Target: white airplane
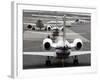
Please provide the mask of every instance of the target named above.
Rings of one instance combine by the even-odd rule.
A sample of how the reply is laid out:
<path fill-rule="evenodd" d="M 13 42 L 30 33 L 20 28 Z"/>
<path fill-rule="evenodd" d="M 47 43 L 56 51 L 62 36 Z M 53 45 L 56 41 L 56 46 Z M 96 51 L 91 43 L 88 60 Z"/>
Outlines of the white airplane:
<path fill-rule="evenodd" d="M 47 56 L 47 59 L 45 63 L 47 64 L 45 65 L 51 65 L 51 62 L 50 57 L 55 57 L 60 60 L 61 60 L 62 63 L 64 63 L 65 59 L 71 57 L 69 56 L 73 56 L 73 62 L 74 64 L 78 64 L 78 55 L 83 55 L 92 53 L 89 51 L 78 51 L 83 47 L 83 43 L 82 40 L 78 38 L 76 39 L 71 43 L 67 42 L 69 41 L 63 38 L 65 37 L 60 36 L 59 35 L 55 41 L 54 43 L 53 41 L 50 37 L 49 35 L 48 37 L 43 40 L 43 49 L 47 51 L 45 52 L 37 52 L 39 53 L 33 52 L 24 52 L 24 54 L 33 55 Z M 53 48 L 55 49 L 55 52 L 50 52 L 50 49 Z M 77 51 L 71 51 L 74 47 Z M 64 26 L 65 24 L 65 20 L 64 21 Z M 63 36 L 65 36 L 64 33 Z M 65 16 L 63 17 L 65 18 Z"/>
<path fill-rule="evenodd" d="M 45 38 L 43 41 L 43 49 L 47 50 L 48 51 L 52 48 L 56 49 L 55 50 L 55 52 L 37 52 L 39 53 L 33 52 L 24 52 L 24 54 L 33 55 L 47 56 L 47 59 L 45 63 L 47 64 L 45 65 L 51 65 L 51 62 L 50 57 L 56 57 L 56 58 L 61 60 L 62 62 L 63 63 L 65 59 L 70 57 L 73 56 L 73 62 L 74 64 L 78 64 L 78 55 L 83 55 L 92 53 L 89 51 L 79 51 L 82 47 L 83 45 L 82 40 L 78 38 L 73 41 L 73 43 L 69 43 L 68 41 L 63 39 L 62 37 L 58 37 L 56 41 L 54 42 L 56 43 L 53 42 L 51 38 Z M 72 48 L 74 48 L 78 51 L 71 51 Z"/>
<path fill-rule="evenodd" d="M 58 29 L 59 31 L 63 31 L 63 27 L 62 23 L 54 21 L 51 21 L 47 22 L 47 29 L 48 31 Z"/>
<path fill-rule="evenodd" d="M 55 28 L 61 31 L 63 30 L 63 21 L 51 21 L 47 22 L 47 30 L 54 30 Z M 71 25 L 77 22 L 74 20 L 69 20 L 71 21 L 66 21 L 66 22 L 65 26 L 69 26 L 67 27 L 73 26 Z"/>
<path fill-rule="evenodd" d="M 83 24 L 89 23 L 91 21 L 87 20 L 81 19 L 76 19 L 76 23 Z"/>

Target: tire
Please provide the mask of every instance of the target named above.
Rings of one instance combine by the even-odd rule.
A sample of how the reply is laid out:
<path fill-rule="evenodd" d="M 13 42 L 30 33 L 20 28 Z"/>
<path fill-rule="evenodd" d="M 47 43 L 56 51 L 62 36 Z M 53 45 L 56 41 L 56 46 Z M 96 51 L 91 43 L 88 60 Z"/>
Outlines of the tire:
<path fill-rule="evenodd" d="M 78 59 L 74 59 L 73 62 L 74 66 L 75 65 L 79 64 Z"/>
<path fill-rule="evenodd" d="M 50 66 L 51 65 L 51 61 L 50 60 L 46 60 L 46 63 L 45 61 L 46 66 Z"/>
<path fill-rule="evenodd" d="M 33 30 L 35 30 L 34 26 L 32 29 Z"/>

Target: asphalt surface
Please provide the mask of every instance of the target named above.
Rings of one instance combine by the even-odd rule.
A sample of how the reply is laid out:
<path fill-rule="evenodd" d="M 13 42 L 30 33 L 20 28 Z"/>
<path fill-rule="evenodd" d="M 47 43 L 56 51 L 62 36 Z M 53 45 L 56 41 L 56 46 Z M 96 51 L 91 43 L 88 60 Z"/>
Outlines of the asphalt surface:
<path fill-rule="evenodd" d="M 63 67 L 62 64 L 58 64 L 56 60 L 56 58 L 51 58 L 52 62 L 52 65 L 50 66 L 46 66 L 45 63 L 46 57 L 42 56 L 38 56 L 34 55 L 35 56 L 29 55 L 23 55 L 23 69 L 34 69 L 45 68 L 49 68 L 64 67 L 70 67 L 85 66 L 90 66 L 91 64 L 91 55 L 89 54 L 87 55 L 78 56 L 79 62 L 79 64 L 77 65 L 73 65 L 73 61 L 72 57 L 71 57 L 67 59 L 66 60 Z M 90 51 L 91 49 L 91 36 L 90 31 L 91 31 L 90 27 L 90 23 L 86 24 L 76 24 L 71 26 L 73 27 L 66 28 L 66 37 L 65 37 L 69 42 L 73 42 L 73 40 L 77 38 L 81 38 L 83 42 L 83 49 L 82 47 L 81 51 Z M 43 39 L 47 37 L 48 33 L 51 34 L 51 32 L 47 32 L 43 31 L 42 32 L 38 31 L 25 31 L 23 34 L 23 52 L 39 52 L 43 51 L 41 52 L 45 51 L 42 46 Z M 50 50 L 53 51 L 55 50 Z M 73 50 L 75 50 L 74 48 Z"/>

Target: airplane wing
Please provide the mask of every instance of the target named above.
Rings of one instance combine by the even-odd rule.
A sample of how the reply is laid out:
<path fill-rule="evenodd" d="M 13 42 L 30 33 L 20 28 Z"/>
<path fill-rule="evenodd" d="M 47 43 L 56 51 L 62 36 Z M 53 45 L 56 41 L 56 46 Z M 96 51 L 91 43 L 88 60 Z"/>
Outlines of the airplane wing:
<path fill-rule="evenodd" d="M 56 52 L 25 52 L 22 54 L 27 55 L 34 55 L 47 56 L 51 56 L 56 57 Z"/>
<path fill-rule="evenodd" d="M 80 55 L 91 54 L 91 51 L 72 51 L 70 55 L 68 56 L 73 56 Z"/>
<path fill-rule="evenodd" d="M 57 57 L 56 52 L 25 52 L 22 54 L 27 55 L 33 55 L 46 56 L 51 56 L 56 57 L 56 55 Z M 84 55 L 87 54 L 91 54 L 91 51 L 72 51 L 70 55 L 69 56 Z"/>

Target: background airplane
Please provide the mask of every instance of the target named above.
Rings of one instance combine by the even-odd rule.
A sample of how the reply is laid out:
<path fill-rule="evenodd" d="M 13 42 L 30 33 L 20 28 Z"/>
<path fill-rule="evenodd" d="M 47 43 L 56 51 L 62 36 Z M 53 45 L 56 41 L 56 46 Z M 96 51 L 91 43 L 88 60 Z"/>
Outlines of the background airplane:
<path fill-rule="evenodd" d="M 54 30 L 56 28 L 61 31 L 63 31 L 63 21 L 51 21 L 47 22 L 47 30 Z M 72 20 L 66 21 L 65 27 L 66 26 L 67 27 L 71 27 L 73 23 L 74 24 L 75 24 L 75 20 L 71 21 Z"/>

